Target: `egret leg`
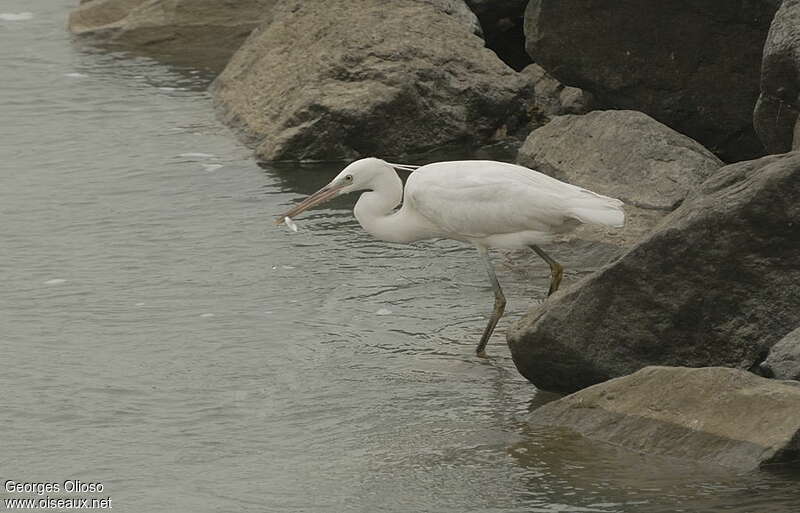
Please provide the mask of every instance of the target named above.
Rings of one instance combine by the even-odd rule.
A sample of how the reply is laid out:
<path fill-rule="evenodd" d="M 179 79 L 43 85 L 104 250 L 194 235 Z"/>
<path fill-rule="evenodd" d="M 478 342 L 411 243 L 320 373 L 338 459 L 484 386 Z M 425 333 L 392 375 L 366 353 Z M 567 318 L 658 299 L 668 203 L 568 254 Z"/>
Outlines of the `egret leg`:
<path fill-rule="evenodd" d="M 548 296 L 552 295 L 556 291 L 557 291 L 563 276 L 563 266 L 546 254 L 542 249 L 535 245 L 530 245 L 531 248 L 535 253 L 549 264 L 551 271 L 551 281 Z"/>
<path fill-rule="evenodd" d="M 494 308 L 489 321 L 479 342 L 476 349 L 477 356 L 482 357 L 487 357 L 485 350 L 487 344 L 500 318 L 502 317 L 506 303 L 506 300 L 496 276 L 494 268 L 488 256 L 488 249 L 478 245 L 478 250 L 482 260 L 486 268 L 495 296 Z"/>

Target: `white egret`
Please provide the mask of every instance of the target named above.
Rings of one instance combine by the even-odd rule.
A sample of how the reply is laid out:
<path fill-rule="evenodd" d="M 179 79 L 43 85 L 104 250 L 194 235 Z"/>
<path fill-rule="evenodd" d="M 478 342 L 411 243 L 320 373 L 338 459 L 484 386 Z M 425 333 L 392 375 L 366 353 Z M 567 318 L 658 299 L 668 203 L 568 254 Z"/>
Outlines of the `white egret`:
<path fill-rule="evenodd" d="M 625 223 L 621 201 L 586 190 L 524 167 L 502 162 L 476 160 L 439 162 L 418 167 L 408 178 L 405 188 L 394 168 L 410 170 L 415 166 L 391 164 L 376 158 L 366 158 L 351 163 L 327 185 L 279 217 L 275 224 L 280 224 L 311 207 L 343 194 L 364 190 L 354 208 L 354 215 L 362 227 L 373 236 L 386 241 L 408 243 L 424 239 L 445 238 L 473 244 L 477 249 L 486 268 L 495 296 L 494 309 L 476 349 L 478 356 L 486 356 L 485 347 L 504 310 L 506 301 L 488 256 L 488 248 L 530 248 L 550 266 L 551 278 L 548 296 L 558 290 L 564 268 L 538 246 L 558 234 L 571 231 L 583 223 L 620 227 Z"/>

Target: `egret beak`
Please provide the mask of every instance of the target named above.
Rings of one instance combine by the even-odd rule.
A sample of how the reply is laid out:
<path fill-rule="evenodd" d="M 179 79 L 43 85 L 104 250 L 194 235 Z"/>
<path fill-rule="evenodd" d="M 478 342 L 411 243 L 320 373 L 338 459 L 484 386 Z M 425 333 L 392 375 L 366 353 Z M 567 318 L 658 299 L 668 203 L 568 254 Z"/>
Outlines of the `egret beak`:
<path fill-rule="evenodd" d="M 343 185 L 329 185 L 316 192 L 288 211 L 281 215 L 276 219 L 275 224 L 279 225 L 283 223 L 286 216 L 291 218 L 314 206 L 322 203 L 336 196 L 345 186 Z"/>

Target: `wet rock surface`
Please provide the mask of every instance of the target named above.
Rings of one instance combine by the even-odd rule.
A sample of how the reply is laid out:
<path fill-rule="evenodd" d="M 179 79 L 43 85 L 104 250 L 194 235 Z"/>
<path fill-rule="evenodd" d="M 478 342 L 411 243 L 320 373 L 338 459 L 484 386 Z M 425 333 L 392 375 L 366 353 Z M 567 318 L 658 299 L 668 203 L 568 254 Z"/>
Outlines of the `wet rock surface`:
<path fill-rule="evenodd" d="M 611 380 L 549 403 L 533 411 L 528 421 L 535 425 L 560 426 L 576 431 L 591 439 L 610 443 L 641 452 L 722 465 L 747 470 L 774 463 L 800 463 L 800 383 L 765 379 L 745 371 L 720 367 L 694 368 L 653 366 L 645 368 L 633 374 Z"/>

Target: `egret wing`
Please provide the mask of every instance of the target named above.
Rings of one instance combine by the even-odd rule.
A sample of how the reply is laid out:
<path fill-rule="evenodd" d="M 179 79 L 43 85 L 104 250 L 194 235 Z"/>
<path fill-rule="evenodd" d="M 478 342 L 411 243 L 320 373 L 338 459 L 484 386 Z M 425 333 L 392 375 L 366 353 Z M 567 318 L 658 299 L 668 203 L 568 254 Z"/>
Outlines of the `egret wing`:
<path fill-rule="evenodd" d="M 580 208 L 589 213 L 594 208 L 609 208 L 620 212 L 621 202 L 563 182 L 538 172 L 516 165 L 491 161 L 456 161 L 436 163 L 421 167 L 412 174 L 406 187 L 406 202 L 432 223 L 445 232 L 467 238 L 479 238 L 494 235 L 526 231 L 557 232 L 567 223 L 584 220 Z"/>

